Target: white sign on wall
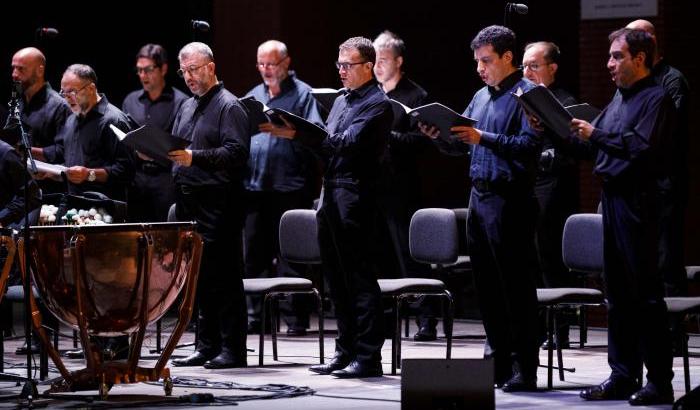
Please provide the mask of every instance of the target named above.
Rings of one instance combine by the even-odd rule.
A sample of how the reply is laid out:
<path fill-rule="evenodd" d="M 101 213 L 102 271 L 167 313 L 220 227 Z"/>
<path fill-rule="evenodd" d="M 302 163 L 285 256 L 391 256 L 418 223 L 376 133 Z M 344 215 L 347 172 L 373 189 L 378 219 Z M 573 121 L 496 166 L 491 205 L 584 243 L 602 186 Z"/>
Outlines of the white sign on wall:
<path fill-rule="evenodd" d="M 657 16 L 658 12 L 658 0 L 581 0 L 581 19 L 586 20 L 620 18 L 643 17 L 650 17 Z"/>

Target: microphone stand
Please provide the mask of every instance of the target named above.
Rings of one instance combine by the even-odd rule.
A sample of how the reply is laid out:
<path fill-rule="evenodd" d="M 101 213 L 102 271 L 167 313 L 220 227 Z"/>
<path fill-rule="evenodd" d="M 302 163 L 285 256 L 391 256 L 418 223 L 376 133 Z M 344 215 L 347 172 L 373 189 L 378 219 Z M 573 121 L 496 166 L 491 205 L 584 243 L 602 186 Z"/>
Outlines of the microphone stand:
<path fill-rule="evenodd" d="M 28 405 L 31 409 L 33 399 L 38 396 L 36 381 L 32 379 L 32 356 L 31 347 L 32 331 L 31 318 L 30 293 L 32 290 L 31 284 L 30 261 L 30 235 L 29 228 L 30 224 L 29 193 L 31 178 L 29 171 L 36 174 L 37 170 L 36 165 L 31 154 L 31 145 L 23 126 L 21 118 L 19 98 L 21 94 L 19 90 L 18 84 L 13 84 L 12 91 L 12 97 L 10 103 L 10 115 L 17 123 L 20 136 L 20 140 L 18 146 L 20 150 L 23 164 L 25 170 L 24 197 L 24 225 L 23 230 L 24 250 L 24 254 L 19 256 L 24 258 L 25 272 L 25 277 L 23 283 L 25 314 L 25 337 L 27 357 L 27 376 L 20 397 L 28 400 Z"/>

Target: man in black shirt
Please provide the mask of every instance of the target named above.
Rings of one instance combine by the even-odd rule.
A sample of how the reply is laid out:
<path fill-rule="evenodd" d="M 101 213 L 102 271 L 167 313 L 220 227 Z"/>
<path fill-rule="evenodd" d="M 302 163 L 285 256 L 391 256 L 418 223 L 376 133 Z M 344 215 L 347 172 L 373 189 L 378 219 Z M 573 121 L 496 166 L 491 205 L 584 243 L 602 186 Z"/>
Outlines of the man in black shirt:
<path fill-rule="evenodd" d="M 67 120 L 57 139 L 55 144 L 43 147 L 32 147 L 32 153 L 38 159 L 58 164 L 62 163 L 68 168 L 66 175 L 69 182 L 68 192 L 78 194 L 88 191 L 100 192 L 111 199 L 122 200 L 126 198 L 125 186 L 131 178 L 133 173 L 128 151 L 109 127 L 110 123 L 125 132 L 130 130 L 130 122 L 129 117 L 109 102 L 104 94 L 98 93 L 96 72 L 89 66 L 81 64 L 73 64 L 66 69 L 61 80 L 61 94 L 67 101 L 73 113 Z"/>
<path fill-rule="evenodd" d="M 371 260 L 371 242 L 377 207 L 377 182 L 380 170 L 380 161 L 391 126 L 393 115 L 390 103 L 373 78 L 372 71 L 376 55 L 371 40 L 361 37 L 353 37 L 340 44 L 337 66 L 346 93 L 336 99 L 327 121 L 328 135 L 321 139 L 287 128 L 282 132 L 272 132 L 277 136 L 296 139 L 315 149 L 326 162 L 321 205 L 317 215 L 319 244 L 324 268 L 329 278 L 331 297 L 334 303 L 338 327 L 335 356 L 328 364 L 310 366 L 311 371 L 321 374 L 331 374 L 339 378 L 374 377 L 382 375 L 381 350 L 384 340 L 381 295 Z"/>
<path fill-rule="evenodd" d="M 624 28 L 611 33 L 608 68 L 619 91 L 592 124 L 578 119 L 572 120 L 571 127 L 580 139 L 587 141 L 598 150 L 594 171 L 602 178 L 602 209 L 604 236 L 604 270 L 608 311 L 608 362 L 612 371 L 610 377 L 599 385 L 582 391 L 580 396 L 587 400 L 628 400 L 633 405 L 672 404 L 674 395 L 671 383 L 673 377 L 671 349 L 662 277 L 658 267 L 658 208 L 656 200 L 658 177 L 667 172 L 673 160 L 670 141 L 675 112 L 672 100 L 656 82 L 651 74 L 654 52 L 653 39 L 647 32 Z M 643 365 L 647 367 L 647 384 L 640 390 Z"/>
<path fill-rule="evenodd" d="M 173 134 L 192 142 L 187 149 L 169 152 L 170 157 L 175 163 L 173 171 L 176 188 L 176 208 L 178 220 L 196 220 L 198 232 L 204 237 L 204 247 L 197 290 L 199 314 L 198 343 L 195 353 L 185 358 L 173 360 L 174 366 L 202 366 L 211 369 L 247 366 L 246 336 L 247 316 L 243 286 L 241 236 L 244 213 L 243 194 L 243 176 L 249 152 L 249 125 L 246 111 L 235 96 L 226 90 L 216 77 L 213 53 L 205 43 L 193 42 L 183 47 L 179 54 L 180 73 L 194 96 L 184 102 L 175 120 Z"/>
<path fill-rule="evenodd" d="M 0 140 L 0 227 L 7 227 L 16 224 L 21 223 L 24 216 L 25 209 L 24 205 L 25 203 L 24 194 L 26 178 L 30 178 L 29 189 L 29 211 L 37 208 L 40 204 L 41 196 L 37 184 L 26 172 L 20 156 L 10 145 Z"/>
<path fill-rule="evenodd" d="M 32 145 L 36 147 L 43 147 L 55 144 L 55 139 L 71 113 L 70 107 L 66 102 L 50 85 L 45 79 L 46 58 L 41 51 L 33 47 L 28 47 L 17 51 L 12 58 L 12 81 L 20 83 L 23 91 L 23 97 L 20 110 L 25 130 L 29 135 Z M 65 188 L 62 183 L 50 180 L 44 180 L 39 183 L 43 193 L 62 192 Z"/>
<path fill-rule="evenodd" d="M 571 274 L 565 266 L 562 259 L 561 242 L 565 222 L 568 217 L 577 211 L 578 203 L 578 168 L 577 163 L 561 144 L 556 144 L 559 139 L 550 129 L 544 129 L 541 135 L 543 143 L 535 184 L 535 193 L 539 206 L 536 230 L 536 243 L 542 281 L 540 286 L 549 288 L 572 287 L 574 282 Z M 574 97 L 556 83 L 556 76 L 559 66 L 560 50 L 555 43 L 541 41 L 526 45 L 522 62 L 523 76 L 535 83 L 547 87 L 564 106 L 576 104 Z M 556 340 L 564 348 L 569 348 L 569 324 L 575 317 L 575 312 L 564 311 L 557 319 Z"/>
<path fill-rule="evenodd" d="M 414 261 L 409 252 L 408 231 L 412 215 L 421 205 L 419 166 L 418 159 L 420 155 L 433 147 L 429 140 L 424 137 L 417 128 L 411 129 L 407 115 L 396 111 L 391 131 L 387 139 L 387 146 L 382 159 L 382 168 L 378 201 L 381 224 L 387 226 L 389 241 L 382 241 L 376 250 L 378 261 L 389 261 L 394 263 L 380 264 L 381 273 L 389 277 L 422 277 L 429 274 L 429 266 Z M 390 31 L 384 31 L 374 41 L 377 58 L 374 73 L 380 86 L 387 96 L 411 108 L 415 108 L 426 103 L 427 92 L 407 77 L 403 71 L 405 45 L 402 39 Z M 418 341 L 428 341 L 437 339 L 436 324 L 437 297 L 423 297 L 419 303 L 419 312 L 417 320 L 419 329 L 413 338 Z"/>
<path fill-rule="evenodd" d="M 147 44 L 141 48 L 136 56 L 136 72 L 143 88 L 127 95 L 122 105 L 122 110 L 131 116 L 139 126 L 147 124 L 170 132 L 176 115 L 182 103 L 187 99 L 187 95 L 174 87 L 167 87 L 165 78 L 169 68 L 166 50 L 162 46 L 155 44 Z M 134 159 L 136 168 L 133 182 L 129 188 L 129 219 L 136 222 L 166 221 L 169 208 L 175 201 L 174 184 L 170 167 L 164 167 L 138 153 Z"/>

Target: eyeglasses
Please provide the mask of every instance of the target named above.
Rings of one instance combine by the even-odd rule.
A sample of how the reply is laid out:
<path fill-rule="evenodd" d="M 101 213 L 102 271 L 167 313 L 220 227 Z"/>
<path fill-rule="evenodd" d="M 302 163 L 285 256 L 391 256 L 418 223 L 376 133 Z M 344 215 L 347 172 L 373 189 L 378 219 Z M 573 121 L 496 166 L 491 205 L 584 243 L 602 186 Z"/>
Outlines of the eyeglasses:
<path fill-rule="evenodd" d="M 150 66 L 140 67 L 135 67 L 135 71 L 137 75 L 142 73 L 146 74 L 150 74 L 151 73 L 157 68 L 159 68 L 158 66 L 152 65 L 148 65 Z"/>
<path fill-rule="evenodd" d="M 549 65 L 553 63 L 547 62 L 542 64 L 536 63 L 534 63 L 524 64 L 520 66 L 520 69 L 524 71 L 526 68 L 530 70 L 535 72 L 539 70 L 541 68 Z"/>
<path fill-rule="evenodd" d="M 78 93 L 87 87 L 91 84 L 93 84 L 90 82 L 88 83 L 82 87 L 76 90 L 60 90 L 59 95 L 64 98 L 70 97 L 75 98 L 77 97 Z"/>
<path fill-rule="evenodd" d="M 256 65 L 257 68 L 260 69 L 274 68 L 280 65 L 284 60 L 288 58 L 289 57 L 285 57 L 275 63 L 269 63 L 257 62 Z"/>
<path fill-rule="evenodd" d="M 367 63 L 369 61 L 364 61 L 352 63 L 348 62 L 341 62 L 337 61 L 336 60 L 335 65 L 338 70 L 342 69 L 347 71 L 348 70 L 353 66 Z"/>
<path fill-rule="evenodd" d="M 184 77 L 184 74 L 187 73 L 191 75 L 192 75 L 192 73 L 196 71 L 210 63 L 209 61 L 198 66 L 191 66 L 183 68 L 177 69 L 177 73 L 180 77 Z"/>

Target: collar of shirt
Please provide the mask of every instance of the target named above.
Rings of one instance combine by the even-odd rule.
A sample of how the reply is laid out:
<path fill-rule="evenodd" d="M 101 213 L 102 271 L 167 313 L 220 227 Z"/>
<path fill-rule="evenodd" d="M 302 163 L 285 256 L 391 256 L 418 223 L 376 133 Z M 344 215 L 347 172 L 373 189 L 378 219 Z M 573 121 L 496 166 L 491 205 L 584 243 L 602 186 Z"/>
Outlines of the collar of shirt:
<path fill-rule="evenodd" d="M 497 90 L 496 87 L 488 86 L 488 90 L 491 96 L 495 99 L 509 91 L 522 77 L 522 73 L 520 70 L 516 70 L 511 74 L 509 75 L 500 82 Z"/>
<path fill-rule="evenodd" d="M 173 93 L 172 87 L 166 86 L 163 90 L 161 94 L 154 102 L 162 100 L 169 100 L 167 101 L 173 100 L 174 96 L 174 91 Z M 138 98 L 138 99 L 143 101 L 146 100 L 150 100 L 148 93 L 144 90 L 143 89 L 141 93 Z"/>
<path fill-rule="evenodd" d="M 289 91 L 296 88 L 295 80 L 295 72 L 290 69 L 286 78 L 281 82 L 280 87 L 280 94 L 273 98 L 278 98 L 283 95 L 284 95 Z M 269 87 L 263 83 L 264 90 L 266 96 L 269 96 Z"/>
<path fill-rule="evenodd" d="M 378 87 L 378 82 L 373 78 L 364 84 L 356 89 L 352 90 L 346 90 L 346 98 L 347 100 L 363 98 L 373 87 Z"/>
<path fill-rule="evenodd" d="M 222 88 L 223 90 L 224 85 L 223 81 L 220 81 L 210 89 L 202 96 L 194 96 L 195 101 L 197 101 L 197 109 L 203 109 L 212 99 L 214 95 L 218 93 Z"/>
<path fill-rule="evenodd" d="M 655 81 L 652 75 L 648 75 L 634 83 L 631 87 L 627 88 L 618 88 L 623 98 L 626 99 L 636 94 L 643 89 L 651 86 L 656 85 Z"/>
<path fill-rule="evenodd" d="M 45 82 L 44 86 L 39 89 L 25 105 L 26 110 L 36 109 L 40 107 L 45 104 L 48 99 L 48 92 L 52 89 L 49 83 Z"/>
<path fill-rule="evenodd" d="M 97 94 L 101 97 L 98 103 L 89 111 L 85 114 L 78 114 L 77 117 L 80 122 L 82 122 L 92 116 L 97 115 L 103 116 L 108 108 L 109 102 L 107 97 L 102 93 Z"/>

